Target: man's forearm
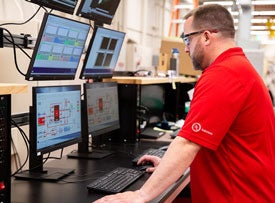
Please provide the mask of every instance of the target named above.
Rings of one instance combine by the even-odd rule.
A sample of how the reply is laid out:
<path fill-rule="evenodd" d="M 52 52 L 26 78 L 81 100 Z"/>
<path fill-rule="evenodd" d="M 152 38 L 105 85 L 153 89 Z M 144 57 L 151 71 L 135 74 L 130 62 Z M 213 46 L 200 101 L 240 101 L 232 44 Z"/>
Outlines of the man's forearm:
<path fill-rule="evenodd" d="M 162 159 L 160 164 L 156 170 L 146 182 L 140 190 L 140 194 L 146 199 L 147 203 L 155 198 L 168 188 L 168 187 L 179 179 L 190 165 L 200 148 L 200 146 L 185 139 L 180 137 L 176 137 L 173 141 Z"/>

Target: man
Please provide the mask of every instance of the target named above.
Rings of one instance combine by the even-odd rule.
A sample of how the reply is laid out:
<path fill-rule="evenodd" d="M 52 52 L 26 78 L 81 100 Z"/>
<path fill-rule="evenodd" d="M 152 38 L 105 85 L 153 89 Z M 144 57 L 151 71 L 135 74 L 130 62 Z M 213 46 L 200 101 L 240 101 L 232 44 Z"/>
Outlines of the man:
<path fill-rule="evenodd" d="M 127 192 L 102 198 L 97 202 L 149 202 L 161 193 L 180 177 L 190 165 L 192 203 L 215 202 L 221 203 L 226 202 L 275 202 L 275 123 L 273 107 L 268 91 L 260 77 L 245 56 L 241 48 L 236 47 L 234 40 L 235 33 L 232 16 L 224 7 L 217 5 L 204 5 L 190 12 L 186 17 L 183 38 L 186 46 L 184 51 L 189 53 L 195 69 L 202 70 L 202 74 L 196 85 L 190 109 L 184 125 L 178 135 L 173 141 L 161 161 L 155 157 L 145 156 L 138 163 L 148 160 L 154 163 L 155 168 L 147 169 L 155 171 L 139 191 Z"/>

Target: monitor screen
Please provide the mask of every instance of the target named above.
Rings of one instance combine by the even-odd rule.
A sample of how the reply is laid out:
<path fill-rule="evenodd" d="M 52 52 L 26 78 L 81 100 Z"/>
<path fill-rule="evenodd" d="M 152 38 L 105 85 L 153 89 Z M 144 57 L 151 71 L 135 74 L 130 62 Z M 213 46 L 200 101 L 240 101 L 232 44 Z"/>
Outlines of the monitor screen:
<path fill-rule="evenodd" d="M 60 11 L 65 12 L 71 14 L 73 14 L 78 0 L 25 0 L 33 3 L 34 3 L 38 5 L 43 6 Z"/>
<path fill-rule="evenodd" d="M 120 128 L 119 116 L 119 112 L 118 95 L 117 83 L 113 82 L 96 82 L 94 83 L 88 83 L 84 84 L 84 94 L 87 110 L 86 108 L 87 115 L 88 129 L 88 133 L 94 136 L 99 136 L 104 134 L 115 130 Z"/>
<path fill-rule="evenodd" d="M 33 94 L 34 124 L 33 128 L 34 132 L 34 137 L 36 140 L 36 150 L 37 156 L 46 153 L 77 143 L 81 141 L 81 85 L 69 85 L 67 86 L 55 86 L 33 87 Z"/>
<path fill-rule="evenodd" d="M 113 18 L 120 2 L 120 0 L 81 0 L 80 5 L 76 13 L 79 16 L 92 20 L 96 22 L 96 24 L 111 24 Z"/>
<path fill-rule="evenodd" d="M 120 52 L 125 36 L 124 32 L 113 30 L 102 27 L 96 27 L 95 29 L 85 57 L 82 69 L 80 75 L 80 79 L 87 79 L 91 78 L 96 79 L 108 78 L 112 77 L 114 69 L 116 65 Z"/>
<path fill-rule="evenodd" d="M 41 26 L 40 30 L 33 53 L 32 57 L 26 76 L 26 80 L 73 80 L 75 76 L 83 51 L 86 40 L 90 27 L 90 25 L 85 23 L 80 22 L 48 13 L 45 13 Z"/>
<path fill-rule="evenodd" d="M 78 143 L 82 141 L 81 132 L 82 134 L 81 100 L 81 85 L 64 85 L 62 86 L 49 86 L 33 87 L 32 89 L 33 99 L 32 97 L 33 103 L 30 109 L 30 122 L 29 126 L 30 130 L 29 165 L 29 170 L 24 170 L 21 172 L 14 175 L 17 179 L 51 181 L 57 181 L 64 177 L 73 173 L 75 169 L 64 168 L 44 167 L 45 160 L 50 159 L 50 152 Z M 49 153 L 47 159 L 43 156 L 45 153 Z M 62 156 L 62 150 L 61 151 L 61 158 Z"/>

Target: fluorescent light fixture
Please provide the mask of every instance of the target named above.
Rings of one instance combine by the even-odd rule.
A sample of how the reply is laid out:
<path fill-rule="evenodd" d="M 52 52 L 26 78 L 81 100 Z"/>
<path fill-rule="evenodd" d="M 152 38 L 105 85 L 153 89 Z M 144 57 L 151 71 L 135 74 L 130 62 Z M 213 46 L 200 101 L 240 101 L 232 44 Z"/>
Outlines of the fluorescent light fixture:
<path fill-rule="evenodd" d="M 237 4 L 244 5 L 251 5 L 251 0 L 237 0 Z"/>
<path fill-rule="evenodd" d="M 194 8 L 194 5 L 192 4 L 178 4 L 180 5 L 175 5 L 175 9 L 190 9 L 190 10 Z"/>
<path fill-rule="evenodd" d="M 233 1 L 209 1 L 207 2 L 203 2 L 203 4 L 219 4 L 225 6 L 232 6 L 233 5 Z"/>
<path fill-rule="evenodd" d="M 251 30 L 267 30 L 267 26 L 251 26 Z M 271 29 L 274 30 L 275 30 L 275 26 L 271 26 Z"/>
<path fill-rule="evenodd" d="M 270 32 L 268 31 L 259 31 L 253 30 L 255 31 L 251 31 L 251 35 L 269 35 Z"/>
<path fill-rule="evenodd" d="M 254 5 L 275 5 L 275 1 L 271 0 L 258 0 L 256 1 L 252 1 L 251 4 Z"/>
<path fill-rule="evenodd" d="M 253 15 L 256 16 L 254 15 L 265 16 L 275 16 L 275 12 L 273 11 L 252 11 L 252 15 Z"/>
<path fill-rule="evenodd" d="M 268 20 L 266 19 L 251 19 L 251 22 L 254 23 L 267 23 Z"/>

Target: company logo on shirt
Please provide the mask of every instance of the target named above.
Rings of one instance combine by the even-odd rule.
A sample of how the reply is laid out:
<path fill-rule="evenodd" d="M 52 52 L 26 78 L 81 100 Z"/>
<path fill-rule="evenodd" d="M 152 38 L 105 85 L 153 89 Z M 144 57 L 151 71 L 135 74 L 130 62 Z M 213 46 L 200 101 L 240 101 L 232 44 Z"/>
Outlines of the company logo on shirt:
<path fill-rule="evenodd" d="M 192 126 L 192 130 L 195 132 L 199 132 L 201 129 L 201 125 L 198 123 L 194 123 Z"/>
<path fill-rule="evenodd" d="M 192 128 L 193 131 L 196 132 L 202 131 L 203 132 L 209 135 L 213 135 L 213 133 L 207 130 L 202 128 L 201 124 L 196 122 L 197 123 L 193 123 Z"/>

